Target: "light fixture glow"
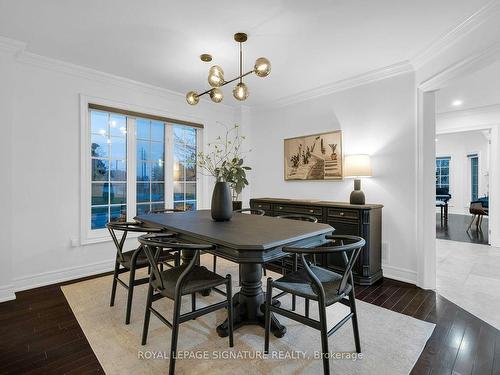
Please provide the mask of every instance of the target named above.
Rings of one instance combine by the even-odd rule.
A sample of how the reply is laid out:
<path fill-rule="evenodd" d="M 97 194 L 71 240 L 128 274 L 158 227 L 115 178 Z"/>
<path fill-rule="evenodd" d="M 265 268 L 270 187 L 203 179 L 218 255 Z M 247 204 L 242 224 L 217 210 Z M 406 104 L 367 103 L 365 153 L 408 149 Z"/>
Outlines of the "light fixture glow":
<path fill-rule="evenodd" d="M 265 57 L 261 57 L 256 60 L 254 67 L 254 71 L 257 76 L 261 77 L 265 77 L 270 74 L 271 70 L 271 65 L 270 61 L 266 58 Z"/>
<path fill-rule="evenodd" d="M 463 101 L 458 99 L 456 101 L 455 99 L 452 103 L 453 106 L 457 107 L 462 105 L 463 103 Z"/>
<path fill-rule="evenodd" d="M 187 103 L 191 105 L 195 105 L 198 104 L 199 100 L 199 98 L 198 94 L 194 91 L 191 91 L 187 93 L 186 98 Z"/>
<path fill-rule="evenodd" d="M 247 99 L 249 95 L 249 92 L 247 87 L 245 83 L 241 82 L 237 84 L 233 90 L 233 94 L 234 98 L 240 101 L 243 101 Z"/>
<path fill-rule="evenodd" d="M 208 78 L 208 83 L 213 87 L 219 87 L 223 85 L 224 83 L 224 74 L 223 69 L 219 66 L 215 65 L 210 68 Z"/>
<path fill-rule="evenodd" d="M 223 99 L 223 94 L 222 90 L 218 88 L 215 88 L 211 90 L 209 95 L 212 101 L 216 103 L 220 103 Z"/>

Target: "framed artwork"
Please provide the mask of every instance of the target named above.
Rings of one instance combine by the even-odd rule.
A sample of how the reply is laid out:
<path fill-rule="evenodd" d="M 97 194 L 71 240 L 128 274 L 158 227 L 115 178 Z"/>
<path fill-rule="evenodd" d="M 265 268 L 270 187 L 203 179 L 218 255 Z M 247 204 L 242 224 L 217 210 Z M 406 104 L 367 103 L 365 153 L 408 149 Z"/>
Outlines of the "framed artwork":
<path fill-rule="evenodd" d="M 342 138 L 342 131 L 337 131 L 291 138 L 284 140 L 284 176 L 285 180 L 341 180 L 343 177 L 343 161 Z"/>

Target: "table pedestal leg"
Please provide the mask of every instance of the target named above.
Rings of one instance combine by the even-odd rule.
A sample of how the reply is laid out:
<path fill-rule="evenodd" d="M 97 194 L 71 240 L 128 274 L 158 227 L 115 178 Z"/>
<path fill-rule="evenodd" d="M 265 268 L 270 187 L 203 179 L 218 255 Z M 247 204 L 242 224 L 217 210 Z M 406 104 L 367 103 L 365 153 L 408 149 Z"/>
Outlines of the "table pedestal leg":
<path fill-rule="evenodd" d="M 241 264 L 240 272 L 241 286 L 240 292 L 235 294 L 233 298 L 233 324 L 235 329 L 245 325 L 259 325 L 264 327 L 265 323 L 264 310 L 265 298 L 265 294 L 262 289 L 262 284 L 261 280 L 262 274 L 262 268 L 261 264 Z M 276 337 L 283 337 L 286 332 L 286 327 L 280 324 L 277 318 L 271 313 L 272 320 L 271 323 L 271 330 Z M 217 327 L 217 333 L 222 337 L 228 336 L 228 327 L 227 320 Z M 277 300 L 272 304 L 280 304 Z"/>

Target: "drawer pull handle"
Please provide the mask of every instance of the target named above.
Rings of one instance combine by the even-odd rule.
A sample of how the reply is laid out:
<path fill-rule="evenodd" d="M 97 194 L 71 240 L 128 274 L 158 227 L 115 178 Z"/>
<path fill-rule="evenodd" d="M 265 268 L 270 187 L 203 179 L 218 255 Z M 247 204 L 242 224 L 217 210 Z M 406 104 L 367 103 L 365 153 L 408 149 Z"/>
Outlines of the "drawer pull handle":
<path fill-rule="evenodd" d="M 340 212 L 340 216 L 344 216 L 345 215 L 344 212 Z"/>
<path fill-rule="evenodd" d="M 259 204 L 258 207 L 259 208 L 261 208 L 263 206 Z"/>
<path fill-rule="evenodd" d="M 310 213 L 314 213 L 314 210 L 309 210 Z"/>
<path fill-rule="evenodd" d="M 279 208 L 278 206 L 279 210 L 282 210 L 284 208 L 280 206 Z"/>

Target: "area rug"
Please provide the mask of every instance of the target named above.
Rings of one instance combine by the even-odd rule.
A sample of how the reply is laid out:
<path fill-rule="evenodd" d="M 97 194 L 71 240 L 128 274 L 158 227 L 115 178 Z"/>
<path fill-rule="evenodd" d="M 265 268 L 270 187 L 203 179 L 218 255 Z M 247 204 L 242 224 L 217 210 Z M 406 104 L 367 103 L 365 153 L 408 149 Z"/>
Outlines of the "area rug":
<path fill-rule="evenodd" d="M 271 337 L 269 356 L 263 357 L 264 331 L 260 326 L 245 326 L 235 331 L 235 346 L 229 349 L 227 338 L 219 338 L 214 328 L 225 319 L 225 309 L 181 324 L 178 347 L 179 353 L 175 374 L 322 374 L 322 362 L 318 355 L 321 349 L 320 332 L 283 317 L 278 317 L 287 328 L 287 334 L 282 338 Z M 109 307 L 109 303 L 112 275 L 63 286 L 62 290 L 100 363 L 107 374 L 167 374 L 171 331 L 152 314 L 147 346 L 140 345 L 147 288 L 146 284 L 135 288 L 131 324 L 124 325 L 126 298 L 126 290 L 118 285 L 115 307 Z M 329 338 L 331 373 L 340 374 L 409 374 L 434 329 L 432 324 L 357 300 L 362 352 L 361 356 L 354 356 L 355 349 L 351 323 L 346 324 Z M 327 312 L 330 328 L 349 312 L 345 306 L 337 304 L 328 308 Z M 218 272 L 222 274 L 231 273 L 237 282 L 238 265 L 218 259 Z M 171 300 L 163 299 L 155 303 L 156 308 L 167 317 L 171 317 L 173 304 Z M 209 297 L 198 297 L 198 307 L 223 299 L 220 295 L 213 293 Z M 297 311 L 303 314 L 304 308 L 303 299 L 298 298 Z M 183 304 L 183 311 L 190 311 L 190 299 L 186 297 Z M 311 307 L 311 316 L 317 319 L 317 310 L 313 301 Z M 290 296 L 281 298 L 283 306 L 290 306 Z M 207 254 L 202 261 L 210 265 L 211 257 Z M 280 276 L 269 271 L 267 275 L 275 278 Z M 126 279 L 128 273 L 121 276 Z"/>

